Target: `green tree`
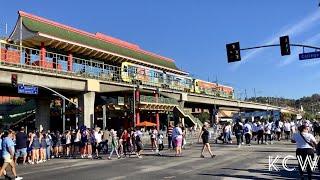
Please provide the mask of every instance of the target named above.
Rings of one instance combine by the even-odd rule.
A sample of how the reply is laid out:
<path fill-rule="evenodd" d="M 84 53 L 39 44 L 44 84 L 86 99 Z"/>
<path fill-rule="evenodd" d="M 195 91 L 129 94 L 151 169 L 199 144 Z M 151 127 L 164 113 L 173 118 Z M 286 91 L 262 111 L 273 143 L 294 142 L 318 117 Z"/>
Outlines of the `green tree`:
<path fill-rule="evenodd" d="M 207 112 L 203 112 L 198 115 L 198 119 L 203 123 L 206 121 L 210 120 L 209 117 L 210 119 L 210 114 Z"/>

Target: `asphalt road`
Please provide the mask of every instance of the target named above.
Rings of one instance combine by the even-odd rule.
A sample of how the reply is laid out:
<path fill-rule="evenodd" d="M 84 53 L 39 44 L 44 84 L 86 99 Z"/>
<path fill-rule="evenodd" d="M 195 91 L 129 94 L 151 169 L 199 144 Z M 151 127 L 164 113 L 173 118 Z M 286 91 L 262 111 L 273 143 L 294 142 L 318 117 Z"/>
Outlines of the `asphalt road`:
<path fill-rule="evenodd" d="M 163 152 L 164 156 L 156 156 L 148 150 L 141 160 L 135 157 L 122 159 L 106 160 L 68 159 L 55 159 L 45 163 L 34 165 L 18 166 L 18 174 L 29 180 L 49 180 L 53 179 L 64 180 L 110 180 L 131 179 L 135 180 L 176 179 L 202 179 L 200 180 L 213 179 L 296 179 L 298 175 L 297 171 L 289 172 L 283 170 L 270 172 L 268 168 L 269 156 L 283 155 L 294 155 L 295 149 L 294 145 L 284 142 L 271 145 L 261 145 L 243 146 L 237 149 L 236 145 L 229 145 L 213 144 L 214 151 L 217 156 L 214 159 L 210 158 L 208 152 L 206 158 L 200 158 L 200 154 L 201 144 L 196 144 L 183 151 L 183 157 L 174 157 L 174 152 L 170 151 Z M 291 167 L 297 164 L 297 160 L 290 160 L 287 165 Z M 320 179 L 317 173 L 314 179 Z M 279 160 L 278 165 L 281 166 L 281 160 Z"/>

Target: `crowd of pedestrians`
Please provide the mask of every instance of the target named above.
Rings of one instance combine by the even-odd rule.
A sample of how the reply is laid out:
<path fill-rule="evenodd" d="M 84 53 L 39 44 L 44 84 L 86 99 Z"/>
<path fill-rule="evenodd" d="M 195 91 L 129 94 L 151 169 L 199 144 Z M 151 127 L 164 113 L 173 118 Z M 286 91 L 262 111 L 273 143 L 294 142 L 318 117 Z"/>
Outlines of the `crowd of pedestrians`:
<path fill-rule="evenodd" d="M 35 164 L 44 163 L 54 158 L 73 158 L 102 159 L 100 154 L 107 154 L 107 159 L 111 160 L 115 154 L 118 159 L 134 156 L 142 159 L 142 153 L 144 149 L 144 144 L 150 135 L 150 150 L 161 156 L 164 149 L 164 138 L 167 137 L 167 148 L 175 151 L 175 156 L 181 156 L 184 147 L 186 143 L 187 130 L 181 123 L 177 123 L 174 127 L 171 123 L 164 131 L 158 131 L 156 127 L 152 127 L 148 132 L 144 128 L 114 129 L 109 129 L 102 130 L 97 127 L 93 129 L 82 127 L 76 130 L 68 130 L 61 133 L 58 131 L 53 132 L 49 130 L 25 132 L 24 126 L 15 132 L 11 130 L 0 133 L 0 149 L 2 156 L 2 167 L 0 175 L 6 175 L 6 168 L 10 165 L 13 174 L 18 180 L 23 178 L 17 176 L 15 166 L 19 164 Z M 254 142 L 258 144 L 271 144 L 275 141 L 286 140 L 288 141 L 293 138 L 300 142 L 293 134 L 298 131 L 298 127 L 305 125 L 316 134 L 317 132 L 317 124 L 301 120 L 293 122 L 288 120 L 282 121 L 265 120 L 256 118 L 253 122 L 247 119 L 243 121 L 239 119 L 235 121 L 217 125 L 217 132 L 221 132 L 220 137 L 216 138 L 227 144 L 231 144 L 235 136 L 237 146 L 240 147 L 245 144 L 249 146 Z M 213 152 L 209 143 L 213 138 L 209 123 L 205 122 L 198 135 L 198 142 L 202 141 L 203 144 L 200 155 L 201 159 L 205 157 L 204 152 L 207 151 L 213 159 L 216 155 Z M 189 129 L 188 134 L 193 136 L 197 133 L 194 127 Z M 299 150 L 300 154 L 307 153 L 303 150 Z M 191 137 L 190 142 L 192 145 L 192 139 Z"/>
<path fill-rule="evenodd" d="M 243 121 L 239 119 L 235 120 L 232 124 L 231 122 L 227 122 L 223 124 L 218 125 L 218 131 L 220 134 L 217 139 L 222 141 L 222 143 L 228 144 L 232 144 L 233 137 L 235 137 L 237 144 L 239 148 L 245 144 L 249 146 L 254 142 L 258 144 L 273 144 L 274 141 L 278 141 L 285 140 L 289 141 L 294 133 L 299 129 L 296 128 L 305 123 L 307 123 L 309 128 L 312 132 L 316 132 L 313 127 L 315 123 L 308 121 L 304 121 L 300 120 L 296 121 L 284 120 L 285 121 L 277 120 L 267 120 L 256 118 L 253 122 L 248 119 Z"/>

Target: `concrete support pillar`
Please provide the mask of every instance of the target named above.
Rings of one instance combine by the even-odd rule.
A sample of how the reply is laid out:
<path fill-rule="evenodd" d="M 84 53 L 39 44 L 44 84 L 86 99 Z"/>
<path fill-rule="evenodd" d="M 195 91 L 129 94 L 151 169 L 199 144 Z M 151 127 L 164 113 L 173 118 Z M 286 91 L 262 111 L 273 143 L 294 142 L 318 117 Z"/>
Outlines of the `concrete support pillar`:
<path fill-rule="evenodd" d="M 35 119 L 36 117 L 35 125 L 37 129 L 41 132 L 42 130 L 46 130 L 50 129 L 50 100 L 44 99 L 37 99 L 36 102 L 36 112 Z"/>
<path fill-rule="evenodd" d="M 136 108 L 135 106 L 136 118 L 136 125 L 139 124 L 140 124 L 140 111 L 138 107 L 140 102 L 140 93 L 139 89 L 136 89 L 135 94 L 135 98 L 136 102 L 135 104 Z"/>
<path fill-rule="evenodd" d="M 84 125 L 85 126 L 88 128 L 93 128 L 94 126 L 94 122 L 95 98 L 95 92 L 88 92 L 84 94 L 79 98 L 80 107 L 82 111 L 82 115 L 80 118 L 79 123 L 80 127 Z"/>
<path fill-rule="evenodd" d="M 42 67 L 45 65 L 46 57 L 46 49 L 44 43 L 45 42 L 41 42 L 40 58 L 39 66 Z"/>
<path fill-rule="evenodd" d="M 70 52 L 68 55 L 67 64 L 67 70 L 70 72 L 72 72 L 73 68 L 73 56 Z"/>
<path fill-rule="evenodd" d="M 104 105 L 102 106 L 103 114 L 103 130 L 107 129 L 106 128 L 107 116 L 107 110 L 106 105 Z"/>

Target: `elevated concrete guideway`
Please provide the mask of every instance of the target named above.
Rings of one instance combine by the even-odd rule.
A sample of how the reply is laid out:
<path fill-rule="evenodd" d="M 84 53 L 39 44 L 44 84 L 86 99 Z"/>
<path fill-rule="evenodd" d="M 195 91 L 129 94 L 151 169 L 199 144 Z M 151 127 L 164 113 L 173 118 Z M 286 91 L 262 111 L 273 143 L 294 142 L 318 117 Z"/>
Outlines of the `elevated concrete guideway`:
<path fill-rule="evenodd" d="M 59 74 L 48 72 L 38 71 L 26 69 L 22 69 L 17 67 L 4 66 L 0 66 L 0 84 L 11 84 L 11 74 L 18 74 L 18 82 L 25 82 L 33 84 L 35 83 L 55 89 L 60 90 L 67 90 L 72 91 L 87 92 L 91 91 L 103 93 L 108 92 L 128 91 L 132 91 L 135 85 L 124 83 L 119 83 L 107 81 L 95 80 L 90 79 L 81 77 L 66 75 Z M 275 110 L 286 109 L 286 108 L 252 102 L 236 100 L 237 99 L 230 99 L 204 95 L 177 91 L 164 89 L 160 89 L 161 95 L 169 97 L 175 99 L 179 101 L 183 101 L 195 103 L 199 103 L 213 105 L 217 105 L 229 107 L 236 107 L 252 109 L 261 110 Z M 146 86 L 140 86 L 141 89 L 148 91 L 154 91 L 159 90 L 158 88 Z"/>
<path fill-rule="evenodd" d="M 71 91 L 78 92 L 79 95 L 84 94 L 87 92 L 91 92 L 106 93 L 110 92 L 133 91 L 133 89 L 136 85 L 118 82 L 106 81 L 81 77 L 74 75 L 70 74 L 60 74 L 53 72 L 48 72 L 40 69 L 38 70 L 12 66 L 0 65 L 0 84 L 11 84 L 11 74 L 18 74 L 18 82 L 24 82 L 32 84 L 36 83 L 56 90 Z M 200 94 L 189 93 L 178 91 L 158 88 L 146 86 L 140 86 L 141 91 L 160 91 L 161 95 L 175 99 L 180 102 L 199 103 L 209 105 L 217 105 L 223 107 L 232 107 L 256 110 L 281 110 L 282 112 L 286 112 L 297 113 L 293 110 L 288 108 L 279 107 L 270 105 L 244 101 L 233 99 L 222 98 L 211 96 L 204 95 Z M 88 101 L 88 98 L 84 98 Z"/>

